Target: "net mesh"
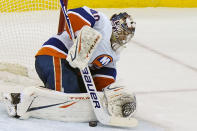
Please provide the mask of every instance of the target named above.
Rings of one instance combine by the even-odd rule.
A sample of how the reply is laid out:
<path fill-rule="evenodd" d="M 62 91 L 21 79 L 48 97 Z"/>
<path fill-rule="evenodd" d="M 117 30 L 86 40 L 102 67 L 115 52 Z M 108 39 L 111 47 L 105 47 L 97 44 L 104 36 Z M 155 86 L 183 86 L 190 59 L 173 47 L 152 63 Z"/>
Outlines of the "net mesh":
<path fill-rule="evenodd" d="M 50 37 L 57 32 L 58 25 L 59 19 L 59 0 L 47 0 L 49 1 L 43 0 L 8 0 L 1 2 L 0 9 L 0 21 L 1 19 L 0 28 L 0 39 L 1 43 L 0 54 L 0 71 L 4 71 L 9 69 L 10 72 L 24 75 L 29 75 L 30 71 L 34 71 L 34 62 L 35 57 L 34 57 L 36 53 L 44 42 Z M 27 73 L 21 73 L 25 71 Z M 18 69 L 18 73 L 17 72 Z"/>
<path fill-rule="evenodd" d="M 1 5 L 0 7 L 0 11 L 3 12 L 19 12 L 30 11 L 47 10 L 55 10 L 59 9 L 60 5 L 59 4 L 59 0 L 2 0 L 0 4 Z"/>

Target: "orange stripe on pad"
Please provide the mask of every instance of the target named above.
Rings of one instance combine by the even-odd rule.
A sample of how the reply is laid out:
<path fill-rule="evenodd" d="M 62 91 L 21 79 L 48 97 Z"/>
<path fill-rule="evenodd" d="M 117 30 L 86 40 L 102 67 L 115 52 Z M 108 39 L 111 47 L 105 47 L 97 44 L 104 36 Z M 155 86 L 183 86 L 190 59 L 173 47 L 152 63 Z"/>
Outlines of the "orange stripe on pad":
<path fill-rule="evenodd" d="M 117 88 L 119 89 L 115 89 L 114 91 L 118 91 L 124 88 Z"/>
<path fill-rule="evenodd" d="M 82 36 L 80 32 L 80 37 L 79 46 L 78 53 L 80 53 L 81 49 L 81 36 Z"/>
<path fill-rule="evenodd" d="M 58 107 L 60 108 L 66 108 L 76 103 L 77 102 L 73 102 L 73 103 L 66 105 Z"/>

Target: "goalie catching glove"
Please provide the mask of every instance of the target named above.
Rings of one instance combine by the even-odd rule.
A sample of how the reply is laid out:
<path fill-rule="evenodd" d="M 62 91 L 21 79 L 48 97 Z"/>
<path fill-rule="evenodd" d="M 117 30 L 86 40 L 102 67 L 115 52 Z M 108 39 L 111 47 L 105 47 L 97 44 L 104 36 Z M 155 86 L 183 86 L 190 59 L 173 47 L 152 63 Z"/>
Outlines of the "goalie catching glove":
<path fill-rule="evenodd" d="M 115 86 L 117 85 L 113 84 L 108 87 L 104 88 L 104 94 L 106 98 L 107 108 L 110 115 L 117 117 L 131 117 L 135 114 L 136 110 L 136 98 L 134 93 L 130 93 L 124 88 L 120 86 Z"/>

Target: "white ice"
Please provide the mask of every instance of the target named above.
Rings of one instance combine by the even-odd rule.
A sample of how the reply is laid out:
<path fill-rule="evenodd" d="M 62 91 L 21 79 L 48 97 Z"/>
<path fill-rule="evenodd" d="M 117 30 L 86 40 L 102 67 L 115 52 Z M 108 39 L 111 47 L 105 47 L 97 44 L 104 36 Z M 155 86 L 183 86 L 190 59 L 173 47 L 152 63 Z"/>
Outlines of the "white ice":
<path fill-rule="evenodd" d="M 126 11 L 133 15 L 136 22 L 136 33 L 134 39 L 128 45 L 126 49 L 122 52 L 120 60 L 117 65 L 118 73 L 118 79 L 122 81 L 131 92 L 136 92 L 138 104 L 138 111 L 136 116 L 139 120 L 139 127 L 127 129 L 106 127 L 100 124 L 95 128 L 88 127 L 88 123 L 68 123 L 53 121 L 37 119 L 32 118 L 24 121 L 11 118 L 7 116 L 4 106 L 0 103 L 0 131 L 35 131 L 61 131 L 66 130 L 73 131 L 90 130 L 107 131 L 111 130 L 118 131 L 128 130 L 137 131 L 197 131 L 197 101 L 197 23 L 197 8 L 132 8 L 130 9 L 98 9 L 108 15 L 108 17 L 115 12 Z M 52 32 L 56 33 L 56 28 L 51 29 L 56 26 L 55 19 L 54 21 L 49 18 L 34 19 L 32 23 L 36 23 L 36 30 L 33 25 L 29 27 L 25 22 L 21 22 L 15 18 L 15 22 L 22 23 L 24 26 L 29 28 L 34 34 L 30 35 L 26 34 L 23 41 L 28 41 L 27 38 L 29 39 L 33 37 L 34 43 L 36 43 L 47 39 Z M 24 87 L 34 85 L 39 85 L 40 81 L 34 77 L 34 78 L 19 77 L 9 73 L 4 72 L 0 72 L 0 91 L 11 89 L 18 91 Z M 0 38 L 2 41 L 2 34 L 6 32 L 14 36 L 9 39 L 7 37 L 5 41 L 13 42 L 22 40 L 14 35 L 12 30 L 6 30 L 2 27 L 12 27 L 6 24 L 6 17 L 3 22 L 4 16 L 0 14 L 1 23 L 0 24 L 0 29 L 4 30 L 1 34 Z M 51 28 L 48 34 L 42 37 L 42 40 L 37 39 L 40 29 L 45 28 L 45 24 L 49 24 Z M 32 55 L 41 46 L 38 44 L 34 46 L 28 45 L 32 50 L 29 56 L 33 58 Z M 0 50 L 1 57 L 4 54 L 2 49 L 7 46 L 3 45 Z M 16 54 L 22 53 L 16 50 L 11 51 Z M 21 25 L 15 25 L 16 28 L 20 28 L 24 27 Z M 33 68 L 34 59 L 33 59 L 28 63 L 31 63 Z M 57 15 L 57 12 L 50 17 Z M 14 54 L 9 54 L 15 58 Z M 44 25 L 43 20 L 46 20 Z"/>

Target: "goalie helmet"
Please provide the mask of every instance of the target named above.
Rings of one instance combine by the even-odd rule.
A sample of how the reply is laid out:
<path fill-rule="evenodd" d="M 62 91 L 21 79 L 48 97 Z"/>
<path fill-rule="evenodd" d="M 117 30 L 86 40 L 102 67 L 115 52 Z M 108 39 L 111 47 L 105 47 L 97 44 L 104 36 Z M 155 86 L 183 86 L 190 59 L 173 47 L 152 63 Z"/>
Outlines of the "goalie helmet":
<path fill-rule="evenodd" d="M 133 20 L 130 15 L 128 15 L 125 11 L 124 13 L 114 14 L 110 19 L 112 24 L 112 28 L 111 45 L 113 50 L 116 51 L 120 48 L 119 47 L 125 46 L 124 45 L 128 42 L 129 42 L 134 35 L 135 31 L 135 24 L 136 24 Z"/>

